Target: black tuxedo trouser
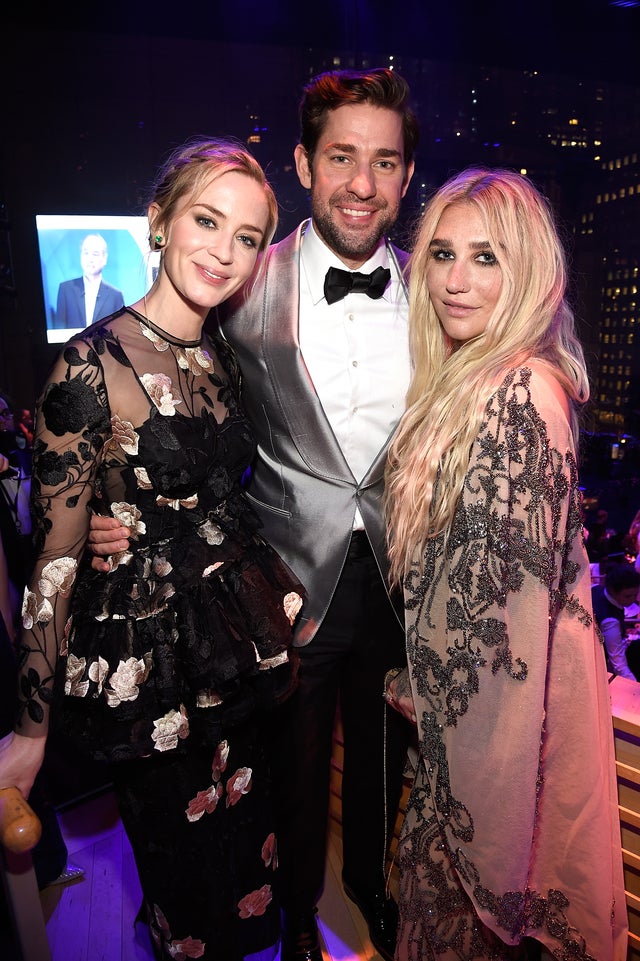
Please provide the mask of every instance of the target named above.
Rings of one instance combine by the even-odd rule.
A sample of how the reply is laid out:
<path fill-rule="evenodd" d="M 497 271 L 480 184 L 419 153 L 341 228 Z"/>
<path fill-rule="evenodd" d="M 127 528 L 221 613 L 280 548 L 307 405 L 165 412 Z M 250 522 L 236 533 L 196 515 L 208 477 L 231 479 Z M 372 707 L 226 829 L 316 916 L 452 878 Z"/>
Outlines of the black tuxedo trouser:
<path fill-rule="evenodd" d="M 385 842 L 390 843 L 397 814 L 410 727 L 381 697 L 386 670 L 406 663 L 404 633 L 394 613 L 376 563 L 364 534 L 355 535 L 338 587 L 320 629 L 308 645 L 298 649 L 301 659 L 299 688 L 280 715 L 276 747 L 277 764 L 276 779 L 279 812 L 278 843 L 282 904 L 286 912 L 303 913 L 315 907 L 323 889 L 326 857 L 332 739 L 337 707 L 340 713 L 344 735 L 344 757 L 342 795 L 343 876 L 359 894 L 373 893 L 384 885 Z M 386 763 L 385 758 L 385 713 L 386 717 Z"/>

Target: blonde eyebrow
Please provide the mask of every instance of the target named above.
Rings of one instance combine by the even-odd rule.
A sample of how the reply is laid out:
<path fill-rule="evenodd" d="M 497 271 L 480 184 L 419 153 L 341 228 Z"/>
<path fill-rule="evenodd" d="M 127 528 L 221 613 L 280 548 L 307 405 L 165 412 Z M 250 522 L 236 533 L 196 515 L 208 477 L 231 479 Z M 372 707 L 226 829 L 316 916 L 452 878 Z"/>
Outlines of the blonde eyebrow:
<path fill-rule="evenodd" d="M 451 240 L 444 238 L 440 238 L 434 237 L 428 246 L 440 246 L 449 248 L 453 247 L 453 243 Z M 491 245 L 489 241 L 471 241 L 468 246 L 473 250 L 484 250 L 491 249 Z"/>

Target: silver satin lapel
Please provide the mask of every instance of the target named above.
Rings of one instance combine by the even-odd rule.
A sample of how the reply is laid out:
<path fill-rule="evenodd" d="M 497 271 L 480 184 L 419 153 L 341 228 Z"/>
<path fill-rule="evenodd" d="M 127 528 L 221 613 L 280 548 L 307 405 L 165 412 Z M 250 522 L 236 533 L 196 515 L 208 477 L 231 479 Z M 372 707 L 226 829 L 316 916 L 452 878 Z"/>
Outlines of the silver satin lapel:
<path fill-rule="evenodd" d="M 291 438 L 302 459 L 315 474 L 352 485 L 355 481 L 322 407 L 301 353 L 299 343 L 299 262 L 303 223 L 288 244 L 284 241 L 277 245 L 277 251 L 270 250 L 268 254 L 262 311 L 262 326 L 263 348 L 272 391 L 277 398 L 288 426 Z"/>

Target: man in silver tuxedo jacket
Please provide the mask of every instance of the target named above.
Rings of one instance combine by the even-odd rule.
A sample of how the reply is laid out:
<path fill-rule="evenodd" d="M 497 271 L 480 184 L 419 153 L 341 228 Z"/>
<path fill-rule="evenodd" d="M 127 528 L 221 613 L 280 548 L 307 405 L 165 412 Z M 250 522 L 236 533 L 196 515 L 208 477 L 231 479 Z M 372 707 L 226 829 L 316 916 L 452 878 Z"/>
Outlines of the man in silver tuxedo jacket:
<path fill-rule="evenodd" d="M 393 957 L 398 909 L 385 892 L 385 860 L 400 799 L 408 730 L 401 718 L 386 716 L 382 694 L 385 672 L 405 661 L 401 609 L 395 611 L 386 589 L 385 531 L 381 500 L 387 445 L 403 410 L 410 373 L 407 326 L 407 293 L 403 274 L 408 257 L 387 240 L 411 177 L 418 127 L 409 105 L 407 84 L 393 71 L 378 69 L 362 73 L 340 71 L 319 76 L 306 87 L 300 106 L 301 138 L 295 152 L 298 176 L 311 197 L 312 218 L 266 252 L 254 283 L 220 308 L 221 331 L 236 351 L 243 375 L 242 398 L 260 445 L 247 491 L 265 526 L 262 532 L 304 583 L 309 593 L 295 632 L 301 660 L 299 689 L 287 706 L 282 743 L 278 745 L 281 804 L 278 840 L 284 914 L 282 961 L 321 961 L 315 913 L 324 880 L 332 734 L 337 705 L 345 734 L 342 794 L 343 881 L 347 895 L 362 909 L 374 946 L 388 960 Z"/>

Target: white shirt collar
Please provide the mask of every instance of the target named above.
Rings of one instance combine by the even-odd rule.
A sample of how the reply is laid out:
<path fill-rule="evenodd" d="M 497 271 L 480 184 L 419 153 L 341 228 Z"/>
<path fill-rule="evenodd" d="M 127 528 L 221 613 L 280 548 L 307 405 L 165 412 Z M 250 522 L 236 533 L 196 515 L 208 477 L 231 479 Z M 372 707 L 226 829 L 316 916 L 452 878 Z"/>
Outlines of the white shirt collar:
<path fill-rule="evenodd" d="M 605 597 L 612 605 L 620 610 L 624 611 L 625 609 L 624 605 L 622 605 L 609 593 L 605 586 L 604 593 Z"/>

